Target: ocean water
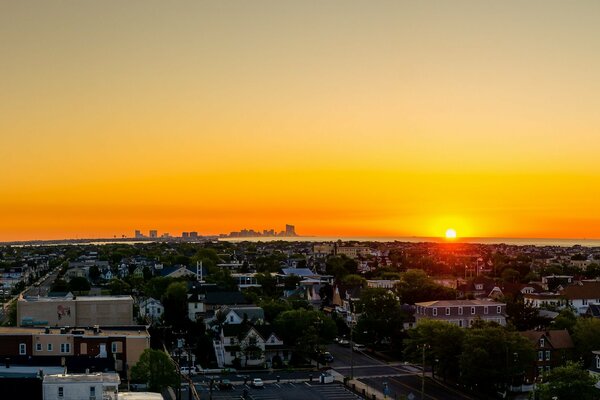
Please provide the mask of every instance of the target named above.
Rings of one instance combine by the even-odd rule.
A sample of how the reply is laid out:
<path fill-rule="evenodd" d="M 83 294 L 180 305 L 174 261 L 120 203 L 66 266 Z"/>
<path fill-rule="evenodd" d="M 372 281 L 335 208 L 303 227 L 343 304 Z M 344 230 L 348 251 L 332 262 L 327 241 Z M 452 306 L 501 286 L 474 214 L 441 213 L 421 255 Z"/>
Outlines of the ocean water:
<path fill-rule="evenodd" d="M 588 247 L 600 247 L 600 239 L 567 239 L 545 238 L 492 238 L 488 237 L 482 238 L 458 238 L 453 240 L 449 240 L 439 237 L 355 237 L 333 236 L 299 236 L 297 237 L 257 237 L 235 238 L 218 238 L 223 241 L 240 242 L 246 241 L 253 242 L 284 241 L 295 242 L 293 241 L 312 242 L 331 242 L 340 240 L 345 241 L 370 242 L 392 242 L 396 241 L 400 242 L 417 243 L 429 242 L 438 243 L 460 243 L 483 244 L 503 244 L 521 246 L 548 246 L 571 247 L 577 245 Z"/>

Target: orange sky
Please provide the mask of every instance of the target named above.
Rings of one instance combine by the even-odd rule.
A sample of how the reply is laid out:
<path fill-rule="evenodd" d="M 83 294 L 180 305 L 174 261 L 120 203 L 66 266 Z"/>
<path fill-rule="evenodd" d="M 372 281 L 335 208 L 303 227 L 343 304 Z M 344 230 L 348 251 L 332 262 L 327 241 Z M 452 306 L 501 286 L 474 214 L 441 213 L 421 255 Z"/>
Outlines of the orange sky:
<path fill-rule="evenodd" d="M 591 1 L 416 2 L 412 1 L 241 1 L 213 2 L 113 1 L 93 2 L 32 0 L 0 3 L 0 170 L 0 240 L 78 237 L 109 237 L 154 228 L 176 234 L 191 230 L 206 234 L 249 228 L 282 228 L 285 223 L 295 224 L 300 234 L 331 235 L 442 236 L 447 228 L 455 228 L 460 236 L 600 238 L 600 81 L 599 2 Z"/>

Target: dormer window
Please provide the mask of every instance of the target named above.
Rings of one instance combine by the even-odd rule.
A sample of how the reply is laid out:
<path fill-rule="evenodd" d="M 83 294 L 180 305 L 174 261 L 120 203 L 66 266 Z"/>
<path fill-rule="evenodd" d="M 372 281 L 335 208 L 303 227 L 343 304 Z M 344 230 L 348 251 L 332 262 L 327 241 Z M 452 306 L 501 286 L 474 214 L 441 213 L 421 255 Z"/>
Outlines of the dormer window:
<path fill-rule="evenodd" d="M 596 355 L 596 369 L 599 369 L 600 371 L 600 356 Z"/>
<path fill-rule="evenodd" d="M 476 284 L 475 286 L 476 290 L 483 290 L 483 284 Z"/>
<path fill-rule="evenodd" d="M 542 349 L 545 345 L 545 340 L 544 338 L 540 338 L 539 343 L 540 347 L 542 347 Z"/>

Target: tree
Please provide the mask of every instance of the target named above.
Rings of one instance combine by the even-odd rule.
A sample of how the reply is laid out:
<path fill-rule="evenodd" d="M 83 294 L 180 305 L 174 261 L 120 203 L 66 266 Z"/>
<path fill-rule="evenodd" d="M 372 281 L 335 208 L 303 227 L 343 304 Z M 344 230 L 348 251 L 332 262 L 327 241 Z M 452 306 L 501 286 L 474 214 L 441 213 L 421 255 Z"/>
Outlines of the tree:
<path fill-rule="evenodd" d="M 424 270 L 409 270 L 401 275 L 400 282 L 395 286 L 402 302 L 408 304 L 413 304 L 420 301 L 443 300 L 456 299 L 456 290 L 442 286 L 437 284 L 431 279 L 427 275 Z"/>
<path fill-rule="evenodd" d="M 69 289 L 69 291 L 74 292 L 86 292 L 90 290 L 91 286 L 89 282 L 86 278 L 82 277 L 75 277 L 70 280 L 68 285 Z"/>
<path fill-rule="evenodd" d="M 89 276 L 91 281 L 93 282 L 97 282 L 101 275 L 100 270 L 97 265 L 94 265 L 90 267 L 89 272 Z"/>
<path fill-rule="evenodd" d="M 332 341 L 337 333 L 336 323 L 321 312 L 312 310 L 300 309 L 283 312 L 277 317 L 274 324 L 276 333 L 288 345 L 294 347 L 294 352 L 302 358 L 311 356 L 314 352 L 318 344 Z"/>
<path fill-rule="evenodd" d="M 63 279 L 56 279 L 53 283 L 50 289 L 51 292 L 68 292 L 69 290 L 69 286 L 67 282 Z"/>
<path fill-rule="evenodd" d="M 145 382 L 148 386 L 148 390 L 154 392 L 159 392 L 168 387 L 177 387 L 179 384 L 179 377 L 174 364 L 170 357 L 163 351 L 151 349 L 145 349 L 139 360 L 131 369 L 131 378 L 136 381 Z"/>
<path fill-rule="evenodd" d="M 573 311 L 569 308 L 564 308 L 566 309 L 561 310 L 559 314 L 552 322 L 552 329 L 564 329 L 568 330 L 570 334 L 573 334 L 577 321 L 577 317 Z"/>
<path fill-rule="evenodd" d="M 521 331 L 533 329 L 541 325 L 545 326 L 549 323 L 549 319 L 545 318 L 539 316 L 539 310 L 523 300 L 523 296 L 518 296 L 516 299 L 509 295 L 504 297 L 502 300 L 507 304 L 506 309 L 509 321 L 517 330 Z"/>
<path fill-rule="evenodd" d="M 329 274 L 334 276 L 336 280 L 338 280 L 349 274 L 355 274 L 358 270 L 358 265 L 356 261 L 347 257 L 343 255 L 340 257 L 331 257 L 327 259 L 326 264 L 326 272 Z"/>
<path fill-rule="evenodd" d="M 366 344 L 370 344 L 377 345 L 385 342 L 389 343 L 396 332 L 402 329 L 403 315 L 402 315 L 399 302 L 391 291 L 381 288 L 367 288 L 362 290 L 359 300 L 356 305 L 356 311 L 360 314 L 355 331 L 357 333 L 356 338 Z"/>
<path fill-rule="evenodd" d="M 534 348 L 530 341 L 516 332 L 509 331 L 500 326 L 482 322 L 467 330 L 462 347 L 468 351 L 463 351 L 459 359 L 461 375 L 461 380 L 466 384 L 485 392 L 491 392 L 504 389 L 517 375 L 521 375 L 530 366 L 534 359 Z"/>
<path fill-rule="evenodd" d="M 415 328 L 408 331 L 408 337 L 405 341 L 405 346 L 404 354 L 407 359 L 417 363 L 422 363 L 422 345 L 429 345 L 425 352 L 426 362 L 429 365 L 433 365 L 436 375 L 446 378 L 458 378 L 459 370 L 459 358 L 463 350 L 463 342 L 465 334 L 465 330 L 455 325 L 446 322 L 431 320 L 424 320 L 418 324 Z"/>
<path fill-rule="evenodd" d="M 366 287 L 367 285 L 367 280 L 363 277 L 359 275 L 355 274 L 349 274 L 345 276 L 341 280 L 344 285 L 345 285 L 353 287 Z"/>
<path fill-rule="evenodd" d="M 600 349 L 600 320 L 595 318 L 579 318 L 576 323 L 573 329 L 573 337 L 575 344 L 576 351 L 581 358 L 586 362 L 586 366 L 591 361 L 592 351 Z"/>
<path fill-rule="evenodd" d="M 182 327 L 188 320 L 187 297 L 187 287 L 185 282 L 173 282 L 168 286 L 164 296 L 163 296 L 161 301 L 164 307 L 164 319 L 167 324 L 176 327 Z"/>
<path fill-rule="evenodd" d="M 113 295 L 120 295 L 127 294 L 131 292 L 131 288 L 129 284 L 122 280 L 118 278 L 113 278 L 109 283 L 109 288 L 112 296 Z"/>
<path fill-rule="evenodd" d="M 597 393 L 597 389 L 595 388 L 596 378 L 592 377 L 580 364 L 570 361 L 563 366 L 555 368 L 544 375 L 544 383 L 540 385 L 538 394 L 540 400 L 550 400 L 554 399 L 567 400 L 593 400 L 598 398 Z"/>
<path fill-rule="evenodd" d="M 253 335 L 250 335 L 247 341 L 241 343 L 241 347 L 240 349 L 244 357 L 245 361 L 245 365 L 247 368 L 249 360 L 255 360 L 261 358 L 263 354 L 263 350 L 261 348 L 258 344 L 257 337 Z"/>
<path fill-rule="evenodd" d="M 502 280 L 506 282 L 510 282 L 515 283 L 513 282 L 518 282 L 520 275 L 519 271 L 516 270 L 512 268 L 506 268 L 502 271 L 501 276 Z"/>

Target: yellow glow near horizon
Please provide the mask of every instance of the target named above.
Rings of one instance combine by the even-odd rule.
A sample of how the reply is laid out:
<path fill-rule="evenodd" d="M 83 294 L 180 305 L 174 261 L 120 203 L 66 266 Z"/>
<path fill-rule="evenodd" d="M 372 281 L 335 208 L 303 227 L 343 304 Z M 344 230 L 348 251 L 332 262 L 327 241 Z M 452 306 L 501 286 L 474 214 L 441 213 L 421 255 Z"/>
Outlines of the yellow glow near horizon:
<path fill-rule="evenodd" d="M 445 235 L 446 239 L 455 239 L 457 238 L 457 234 L 455 230 L 450 228 L 446 230 Z"/>
<path fill-rule="evenodd" d="M 160 0 L 86 2 L 0 1 L 0 42 L 2 90 L 0 106 L 0 240 L 131 236 L 134 229 L 153 229 L 179 236 L 183 230 L 213 234 L 246 228 L 282 230 L 285 223 L 294 224 L 301 235 L 438 237 L 450 226 L 464 237 L 535 237 L 600 238 L 600 185 L 590 184 L 600 181 L 600 116 L 600 52 L 596 51 L 600 28 L 600 1 L 583 0 L 574 4 L 560 1 L 441 2 L 333 0 L 329 2 L 283 2 L 278 0 L 211 2 L 181 0 L 174 5 Z"/>

